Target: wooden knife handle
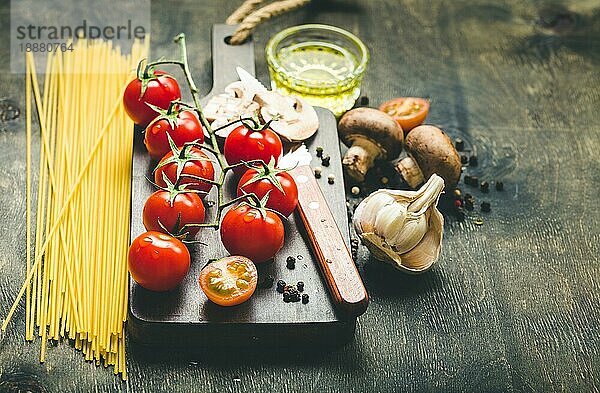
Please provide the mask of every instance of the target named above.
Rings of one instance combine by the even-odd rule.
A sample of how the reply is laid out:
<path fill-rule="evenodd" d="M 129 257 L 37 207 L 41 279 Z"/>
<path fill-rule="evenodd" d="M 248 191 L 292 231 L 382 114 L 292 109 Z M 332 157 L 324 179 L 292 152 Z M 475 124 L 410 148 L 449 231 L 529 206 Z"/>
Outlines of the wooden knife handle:
<path fill-rule="evenodd" d="M 365 312 L 368 304 L 368 295 L 344 239 L 310 167 L 305 165 L 297 167 L 290 172 L 294 178 L 298 188 L 298 211 L 306 229 L 317 259 L 321 267 L 328 286 L 336 304 L 342 311 L 351 316 L 358 316 Z"/>

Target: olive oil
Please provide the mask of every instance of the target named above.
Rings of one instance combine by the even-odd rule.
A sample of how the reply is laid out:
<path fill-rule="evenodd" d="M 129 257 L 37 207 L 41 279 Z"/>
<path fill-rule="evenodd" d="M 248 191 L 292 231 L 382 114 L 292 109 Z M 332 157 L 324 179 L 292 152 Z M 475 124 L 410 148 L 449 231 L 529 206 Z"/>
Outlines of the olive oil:
<path fill-rule="evenodd" d="M 360 86 L 361 78 L 355 75 L 359 62 L 355 55 L 347 49 L 334 43 L 312 40 L 306 42 L 296 43 L 279 49 L 276 54 L 275 66 L 270 67 L 271 80 L 272 88 L 284 94 L 298 96 L 305 99 L 311 105 L 324 107 L 330 109 L 337 117 L 353 106 L 360 93 Z"/>

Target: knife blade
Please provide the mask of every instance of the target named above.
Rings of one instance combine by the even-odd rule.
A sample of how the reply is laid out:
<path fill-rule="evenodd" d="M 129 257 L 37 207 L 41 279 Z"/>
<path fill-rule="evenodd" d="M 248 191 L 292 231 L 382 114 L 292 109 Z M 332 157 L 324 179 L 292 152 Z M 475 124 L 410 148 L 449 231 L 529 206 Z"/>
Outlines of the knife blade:
<path fill-rule="evenodd" d="M 368 305 L 368 295 L 346 243 L 310 166 L 312 156 L 303 143 L 300 148 L 285 155 L 279 163 L 282 168 L 296 166 L 288 172 L 294 179 L 298 188 L 298 207 L 297 211 L 306 230 L 311 244 L 335 304 L 347 315 L 355 317 L 364 313 Z"/>

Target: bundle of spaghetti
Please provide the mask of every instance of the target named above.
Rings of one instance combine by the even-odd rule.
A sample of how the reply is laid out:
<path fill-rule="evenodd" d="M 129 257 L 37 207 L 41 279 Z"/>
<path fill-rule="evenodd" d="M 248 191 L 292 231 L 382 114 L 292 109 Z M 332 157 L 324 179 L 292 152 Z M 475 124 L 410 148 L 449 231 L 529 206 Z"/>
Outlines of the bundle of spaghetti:
<path fill-rule="evenodd" d="M 130 196 L 133 143 L 133 124 L 122 107 L 122 94 L 139 61 L 147 56 L 148 39 L 144 43 L 134 42 L 130 55 L 124 55 L 109 42 L 79 40 L 72 51 L 52 53 L 48 55 L 42 96 L 32 53 L 26 54 L 27 212 L 27 238 L 26 279 L 2 326 L 4 330 L 24 296 L 25 303 L 26 340 L 33 340 L 36 333 L 41 337 L 40 361 L 45 361 L 48 340 L 68 339 L 85 354 L 85 360 L 114 366 L 114 373 L 126 378 L 124 323 L 126 319 L 128 295 L 127 253 L 129 241 Z M 40 129 L 40 143 L 34 240 L 32 231 L 31 138 L 34 101 Z"/>

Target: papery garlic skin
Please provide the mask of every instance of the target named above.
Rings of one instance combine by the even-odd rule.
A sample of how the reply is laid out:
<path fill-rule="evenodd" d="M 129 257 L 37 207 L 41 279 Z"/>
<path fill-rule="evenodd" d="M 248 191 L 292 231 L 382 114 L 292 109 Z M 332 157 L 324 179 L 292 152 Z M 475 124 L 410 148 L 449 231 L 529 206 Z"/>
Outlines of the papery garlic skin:
<path fill-rule="evenodd" d="M 383 189 L 376 191 L 363 200 L 358 206 L 355 212 L 353 221 L 356 231 L 375 258 L 390 263 L 401 270 L 413 273 L 420 273 L 430 268 L 439 256 L 443 234 L 443 217 L 437 209 L 437 203 L 444 188 L 444 180 L 434 173 L 427 182 L 417 191 L 407 191 Z"/>

